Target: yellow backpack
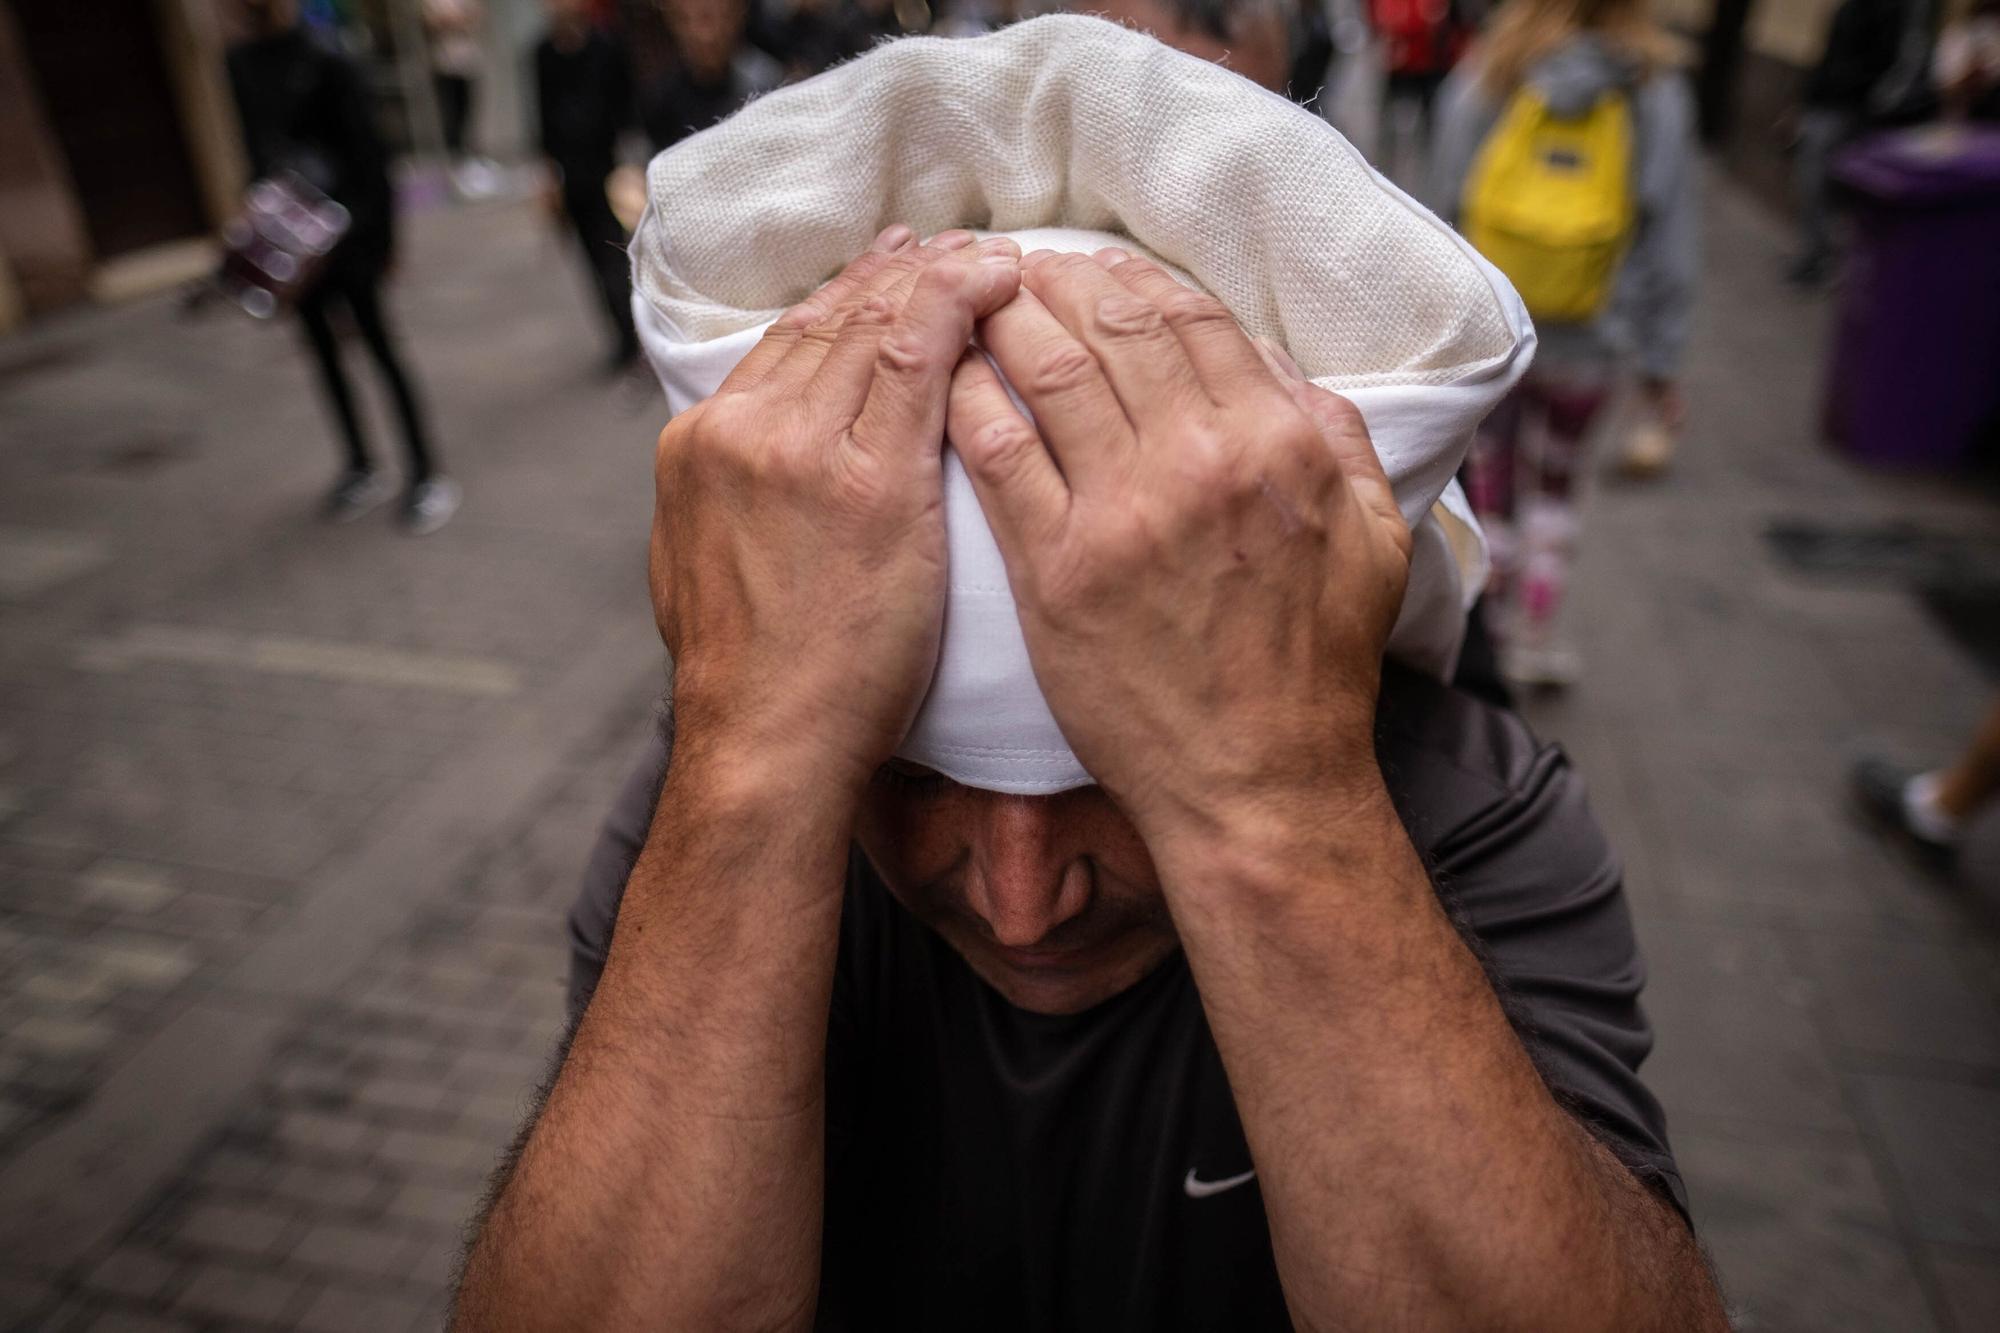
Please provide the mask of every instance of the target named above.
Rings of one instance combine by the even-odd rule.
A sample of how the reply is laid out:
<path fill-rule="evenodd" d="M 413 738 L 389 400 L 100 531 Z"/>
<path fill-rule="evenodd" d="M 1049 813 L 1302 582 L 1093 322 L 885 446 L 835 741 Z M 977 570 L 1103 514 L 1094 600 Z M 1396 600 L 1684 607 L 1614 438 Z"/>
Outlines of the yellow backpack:
<path fill-rule="evenodd" d="M 1636 212 L 1633 181 L 1633 116 L 1625 95 L 1604 95 L 1581 117 L 1558 118 L 1535 89 L 1524 86 L 1510 97 L 1494 130 L 1488 134 L 1469 171 L 1461 203 L 1461 223 L 1464 236 L 1512 281 L 1532 316 L 1562 322 L 1586 320 L 1608 302 L 1617 267 L 1632 233 Z"/>

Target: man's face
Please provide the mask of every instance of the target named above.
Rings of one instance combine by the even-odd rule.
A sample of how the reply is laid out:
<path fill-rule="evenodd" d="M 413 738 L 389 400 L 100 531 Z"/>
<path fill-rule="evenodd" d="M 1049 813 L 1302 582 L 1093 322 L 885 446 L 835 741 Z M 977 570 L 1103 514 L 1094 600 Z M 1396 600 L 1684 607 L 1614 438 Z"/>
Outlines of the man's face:
<path fill-rule="evenodd" d="M 1152 33 L 1159 40 L 1182 51 L 1225 66 L 1274 91 L 1283 91 L 1290 74 L 1290 33 L 1283 16 L 1273 11 L 1237 17 L 1227 41 L 1197 27 L 1183 26 L 1167 6 L 1155 0 L 1093 0 L 1090 4 L 1077 7 Z"/>
<path fill-rule="evenodd" d="M 297 20 L 297 0 L 236 0 L 234 15 L 241 29 L 252 34 L 278 32 L 291 27 Z"/>
<path fill-rule="evenodd" d="M 1098 787 L 1086 787 L 1050 796 L 1019 797 L 968 788 L 916 765 L 894 760 L 875 776 L 857 822 L 856 838 L 897 900 L 959 952 L 978 975 L 1017 1007 L 1043 1013 L 1074 1013 L 1132 987 L 1178 946 L 1151 858 L 1133 826 Z"/>
<path fill-rule="evenodd" d="M 740 40 L 746 17 L 743 0 L 665 0 L 663 11 L 678 48 L 691 71 L 701 78 L 714 78 L 727 69 Z"/>

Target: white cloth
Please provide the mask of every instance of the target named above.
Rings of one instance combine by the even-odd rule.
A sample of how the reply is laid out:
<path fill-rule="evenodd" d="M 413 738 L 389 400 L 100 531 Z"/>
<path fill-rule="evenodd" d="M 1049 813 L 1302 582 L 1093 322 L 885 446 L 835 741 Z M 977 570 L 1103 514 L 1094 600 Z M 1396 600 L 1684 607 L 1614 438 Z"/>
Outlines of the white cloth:
<path fill-rule="evenodd" d="M 1222 300 L 1248 331 L 1278 341 L 1316 383 L 1346 395 L 1362 413 L 1415 540 L 1410 588 L 1389 647 L 1393 656 L 1443 677 L 1454 666 L 1467 608 L 1486 578 L 1485 542 L 1453 478 L 1475 425 L 1525 370 L 1535 339 L 1527 314 L 1507 281 L 1443 224 L 1374 171 L 1323 121 L 1232 73 L 1101 19 L 1051 15 L 972 40 L 904 39 L 764 99 L 654 158 L 648 173 L 648 207 L 633 240 L 634 307 L 642 342 L 676 413 L 711 394 L 776 316 L 833 274 L 893 221 L 927 234 L 955 226 L 1014 235 L 1060 227 L 1069 238 L 1027 235 L 1030 246 L 1089 249 L 1113 242 L 1152 253 Z M 955 454 L 946 455 L 946 511 L 951 570 L 941 661 L 901 755 L 975 787 L 1026 795 L 1088 784 L 1035 684 L 994 541 Z"/>

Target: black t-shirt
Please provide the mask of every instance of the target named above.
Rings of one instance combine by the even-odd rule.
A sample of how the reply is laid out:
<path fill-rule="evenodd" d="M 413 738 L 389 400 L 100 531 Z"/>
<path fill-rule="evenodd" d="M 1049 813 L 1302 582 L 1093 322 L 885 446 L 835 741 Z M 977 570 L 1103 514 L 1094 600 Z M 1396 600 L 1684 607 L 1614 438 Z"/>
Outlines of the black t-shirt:
<path fill-rule="evenodd" d="M 605 178 L 614 167 L 619 136 L 634 120 L 632 84 L 624 52 L 612 38 L 593 27 L 574 48 L 565 48 L 550 34 L 536 45 L 534 59 L 539 115 L 539 135 L 542 152 L 563 170 L 566 187 L 602 191 Z"/>
<path fill-rule="evenodd" d="M 337 254 L 339 263 L 377 265 L 386 261 L 393 247 L 394 208 L 387 149 L 374 120 L 374 110 L 361 69 L 351 59 L 318 43 L 300 26 L 239 44 L 228 50 L 226 65 L 251 171 L 260 178 L 282 171 L 294 172 L 349 210 L 352 225 Z"/>
<path fill-rule="evenodd" d="M 1177 954 L 1129 990 L 1077 1016 L 1044 1016 L 1015 1009 L 894 900 L 858 851 L 851 861 L 829 1031 L 827 1176 L 819 1327 L 831 1329 L 1280 1329 L 1289 1327 L 1257 1183 L 1227 1080 L 1183 954 Z M 1398 810 L 1447 908 L 1486 967 L 1515 1027 L 1559 1101 L 1646 1183 L 1686 1212 L 1659 1106 L 1635 1075 L 1652 1039 L 1637 999 L 1644 978 L 1614 857 L 1585 804 L 1581 783 L 1558 748 L 1540 745 L 1517 718 L 1423 676 L 1390 666 L 1378 715 L 1378 755 Z M 573 914 L 573 1007 L 587 1002 L 608 948 L 618 898 L 648 823 L 666 753 L 663 745 L 634 776 L 604 832 Z"/>

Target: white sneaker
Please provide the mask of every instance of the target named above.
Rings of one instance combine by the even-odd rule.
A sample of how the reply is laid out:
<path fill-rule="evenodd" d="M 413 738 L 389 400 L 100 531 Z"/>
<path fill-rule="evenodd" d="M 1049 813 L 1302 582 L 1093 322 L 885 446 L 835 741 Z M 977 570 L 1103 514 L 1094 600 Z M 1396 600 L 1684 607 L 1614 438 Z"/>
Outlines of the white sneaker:
<path fill-rule="evenodd" d="M 329 492 L 322 506 L 322 513 L 329 522 L 348 523 L 359 518 L 387 499 L 393 492 L 393 486 L 389 479 L 376 470 L 356 469 L 344 473 Z"/>
<path fill-rule="evenodd" d="M 447 478 L 437 477 L 418 484 L 410 492 L 404 503 L 401 519 L 406 531 L 413 536 L 428 535 L 443 527 L 457 511 L 463 495 L 458 484 Z"/>
<path fill-rule="evenodd" d="M 1580 679 L 1582 668 L 1581 655 L 1572 647 L 1559 641 L 1505 645 L 1500 655 L 1502 673 L 1512 682 L 1526 687 L 1557 690 L 1572 686 Z"/>

